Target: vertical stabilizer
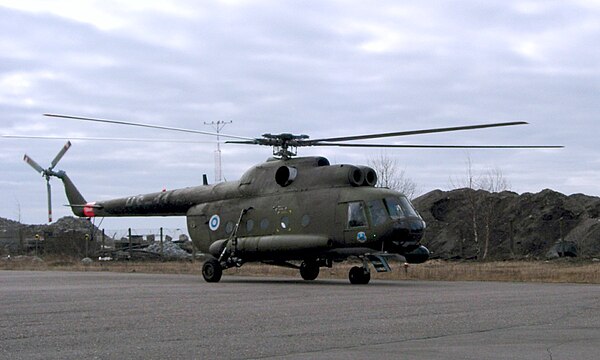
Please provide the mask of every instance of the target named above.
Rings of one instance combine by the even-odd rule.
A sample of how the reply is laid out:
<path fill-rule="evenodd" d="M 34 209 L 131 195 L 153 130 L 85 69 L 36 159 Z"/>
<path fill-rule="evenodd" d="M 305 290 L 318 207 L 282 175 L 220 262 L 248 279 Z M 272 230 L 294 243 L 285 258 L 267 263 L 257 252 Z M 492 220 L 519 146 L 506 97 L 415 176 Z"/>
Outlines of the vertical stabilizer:
<path fill-rule="evenodd" d="M 75 215 L 81 217 L 85 216 L 84 211 L 84 207 L 86 206 L 87 202 L 73 183 L 64 171 L 57 171 L 54 175 L 62 180 L 65 188 L 65 192 L 70 205 L 72 210 Z"/>

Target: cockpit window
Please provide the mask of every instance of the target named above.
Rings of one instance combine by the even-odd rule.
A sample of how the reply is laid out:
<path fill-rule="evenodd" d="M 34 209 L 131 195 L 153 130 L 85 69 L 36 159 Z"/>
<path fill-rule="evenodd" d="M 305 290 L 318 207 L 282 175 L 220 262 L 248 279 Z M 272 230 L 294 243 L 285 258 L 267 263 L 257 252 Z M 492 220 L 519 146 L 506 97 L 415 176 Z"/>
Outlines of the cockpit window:
<path fill-rule="evenodd" d="M 398 198 L 394 197 L 389 197 L 384 200 L 388 210 L 389 214 L 392 219 L 398 219 L 406 216 L 405 215 L 404 212 L 400 204 L 400 200 Z"/>
<path fill-rule="evenodd" d="M 359 227 L 364 227 L 368 226 L 366 215 L 363 202 L 352 202 L 348 204 L 348 228 Z"/>
<path fill-rule="evenodd" d="M 397 219 L 403 217 L 419 217 L 419 216 L 409 201 L 404 197 L 391 197 L 384 199 L 389 213 L 393 219 Z"/>
<path fill-rule="evenodd" d="M 388 214 L 386 210 L 382 200 L 374 200 L 369 202 L 368 201 L 368 206 L 372 221 L 374 227 L 385 223 L 388 218 Z"/>
<path fill-rule="evenodd" d="M 400 197 L 400 203 L 402 207 L 402 208 L 407 215 L 413 217 L 420 217 L 412 205 L 407 198 L 403 197 Z"/>

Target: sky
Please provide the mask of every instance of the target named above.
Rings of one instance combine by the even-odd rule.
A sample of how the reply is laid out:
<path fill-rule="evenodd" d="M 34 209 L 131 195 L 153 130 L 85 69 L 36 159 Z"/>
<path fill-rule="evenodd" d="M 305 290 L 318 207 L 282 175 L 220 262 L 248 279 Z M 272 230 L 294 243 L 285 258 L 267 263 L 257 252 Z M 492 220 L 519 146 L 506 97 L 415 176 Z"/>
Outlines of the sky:
<path fill-rule="evenodd" d="M 581 193 L 600 197 L 600 1 L 376 1 L 151 1 L 10 1 L 0 0 L 0 135 L 76 137 L 120 137 L 177 140 L 181 142 L 108 142 L 76 140 L 56 168 L 66 171 L 89 202 L 202 184 L 202 173 L 214 178 L 214 137 L 44 117 L 43 113 L 68 114 L 212 131 L 204 122 L 231 121 L 221 132 L 255 138 L 264 133 L 304 133 L 316 138 L 510 121 L 527 121 L 527 126 L 383 139 L 387 144 L 564 145 L 562 150 L 442 150 L 402 149 L 386 151 L 418 186 L 419 193 L 450 188 L 465 175 L 468 161 L 476 174 L 499 168 L 514 192 L 537 192 L 548 188 L 568 194 Z M 0 138 L 0 217 L 39 224 L 47 221 L 45 180 L 22 161 L 25 152 L 45 168 L 66 141 Z M 222 144 L 223 176 L 234 181 L 248 168 L 271 157 L 271 148 Z M 333 163 L 365 164 L 382 153 L 378 149 L 300 148 L 300 156 L 324 155 Z M 185 218 L 105 218 L 101 226 L 108 229 L 141 228 L 185 228 Z M 60 181 L 52 180 L 54 219 L 71 214 Z"/>

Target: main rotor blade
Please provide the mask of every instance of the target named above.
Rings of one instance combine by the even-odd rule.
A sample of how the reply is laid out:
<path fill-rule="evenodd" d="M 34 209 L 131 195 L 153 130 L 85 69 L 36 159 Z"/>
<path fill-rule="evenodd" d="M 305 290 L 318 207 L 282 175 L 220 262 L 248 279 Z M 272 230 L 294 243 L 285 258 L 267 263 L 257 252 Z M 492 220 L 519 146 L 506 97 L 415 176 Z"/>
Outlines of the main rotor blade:
<path fill-rule="evenodd" d="M 43 173 L 44 171 L 44 170 L 40 165 L 27 155 L 25 153 L 24 157 L 24 161 L 26 162 L 39 173 Z"/>
<path fill-rule="evenodd" d="M 116 120 L 94 118 L 75 116 L 57 114 L 53 114 L 45 113 L 44 116 L 78 120 L 96 122 L 124 125 L 157 129 L 190 133 L 192 133 L 230 138 L 246 140 L 252 140 L 253 138 L 246 137 L 219 133 L 208 132 L 197 130 L 173 127 L 159 125 L 139 123 Z"/>
<path fill-rule="evenodd" d="M 333 142 L 368 139 L 388 137 L 393 137 L 413 135 L 421 134 L 436 133 L 458 131 L 479 129 L 497 127 L 520 125 L 529 124 L 526 122 L 519 121 L 521 122 L 509 122 L 485 124 L 464 126 L 440 128 L 425 129 L 419 130 L 396 132 L 362 135 L 316 139 L 305 141 L 306 146 L 317 145 L 314 143 L 323 142 Z"/>
<path fill-rule="evenodd" d="M 213 144 L 217 142 L 213 141 L 186 140 L 170 139 L 154 139 L 132 138 L 123 138 L 101 137 L 78 137 L 56 136 L 45 136 L 23 135 L 0 135 L 4 138 L 23 139 L 38 139 L 61 140 L 71 140 L 94 141 L 111 141 L 134 142 L 145 142 L 168 143 L 207 143 Z"/>
<path fill-rule="evenodd" d="M 52 214 L 51 195 L 51 187 L 49 179 L 49 177 L 48 176 L 46 180 L 47 182 L 47 191 L 48 209 L 48 215 L 49 223 L 53 222 L 52 221 Z"/>
<path fill-rule="evenodd" d="M 71 146 L 71 142 L 69 141 L 67 141 L 67 142 L 55 157 L 52 161 L 51 164 L 50 170 L 52 170 L 62 158 L 66 152 Z"/>
<path fill-rule="evenodd" d="M 332 143 L 326 143 L 320 142 L 311 146 L 325 146 L 348 147 L 382 148 L 436 148 L 459 149 L 466 149 L 470 148 L 477 149 L 552 149 L 565 148 L 561 145 L 425 145 L 403 144 L 396 145 L 394 144 L 376 144 Z"/>
<path fill-rule="evenodd" d="M 261 145 L 259 141 L 255 140 L 251 140 L 253 141 L 225 141 L 225 143 L 234 144 L 242 144 L 257 145 Z"/>

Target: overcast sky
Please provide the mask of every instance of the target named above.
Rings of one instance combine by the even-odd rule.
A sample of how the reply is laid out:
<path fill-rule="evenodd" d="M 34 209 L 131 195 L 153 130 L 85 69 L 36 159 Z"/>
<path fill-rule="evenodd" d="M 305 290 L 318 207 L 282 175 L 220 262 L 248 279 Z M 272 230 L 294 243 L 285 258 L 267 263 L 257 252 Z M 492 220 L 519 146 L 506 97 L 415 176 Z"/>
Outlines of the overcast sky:
<path fill-rule="evenodd" d="M 267 133 L 289 132 L 307 134 L 313 138 L 507 121 L 527 121 L 531 125 L 447 134 L 424 135 L 382 140 L 387 143 L 514 145 L 566 145 L 564 150 L 388 150 L 423 192 L 451 187 L 450 179 L 464 177 L 466 159 L 470 157 L 476 172 L 499 167 L 515 192 L 538 192 L 547 187 L 568 194 L 600 195 L 600 1 L 349 1 L 56 1 L 0 0 L 0 134 L 161 138 L 206 141 L 195 144 L 72 141 L 73 146 L 56 168 L 66 170 L 89 202 L 200 184 L 203 172 L 213 179 L 215 139 L 206 136 L 48 118 L 40 115 L 47 112 L 116 119 L 211 131 L 203 122 L 232 121 L 222 132 L 252 137 Z M 20 140 L 0 138 L 0 216 L 32 223 L 46 222 L 46 193 L 44 180 L 22 161 L 24 152 L 46 167 L 66 140 Z M 223 145 L 223 173 L 227 180 L 236 180 L 247 168 L 270 157 L 270 148 Z M 325 155 L 333 163 L 366 164 L 379 150 L 328 148 L 304 148 L 300 155 Z M 103 228 L 186 227 L 184 218 L 105 219 Z M 61 183 L 52 181 L 55 219 L 69 214 Z"/>

